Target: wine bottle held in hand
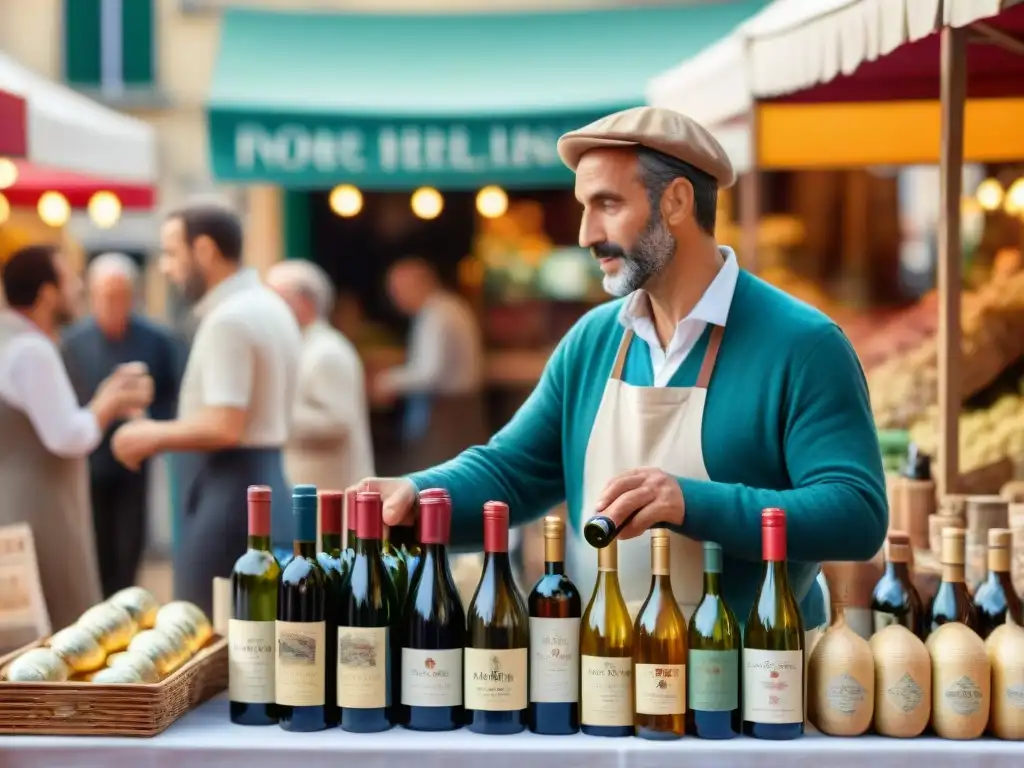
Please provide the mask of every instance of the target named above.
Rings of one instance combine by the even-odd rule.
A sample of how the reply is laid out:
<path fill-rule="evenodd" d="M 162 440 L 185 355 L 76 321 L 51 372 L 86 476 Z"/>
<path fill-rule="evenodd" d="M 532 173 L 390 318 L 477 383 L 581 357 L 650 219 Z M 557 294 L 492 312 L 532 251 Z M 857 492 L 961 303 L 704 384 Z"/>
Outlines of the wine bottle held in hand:
<path fill-rule="evenodd" d="M 355 505 L 357 527 L 354 557 L 344 591 L 339 617 L 338 638 L 338 704 L 341 708 L 341 727 L 346 731 L 364 733 L 385 731 L 394 724 L 392 706 L 398 674 L 394 667 L 399 661 L 394 650 L 397 646 L 396 632 L 399 628 L 400 605 L 396 591 L 383 559 L 382 544 L 383 527 L 381 494 L 374 491 L 362 491 L 357 494 Z"/>
<path fill-rule="evenodd" d="M 598 574 L 592 596 L 581 621 L 580 653 L 581 665 L 581 729 L 587 736 L 626 737 L 633 735 L 633 682 L 632 678 L 633 626 L 626 604 L 622 596 L 617 576 L 618 542 L 613 540 L 608 546 L 597 550 Z"/>
<path fill-rule="evenodd" d="M 491 501 L 484 505 L 483 514 L 485 559 L 481 578 L 468 611 L 468 636 L 464 659 L 464 697 L 470 731 L 487 734 L 514 734 L 525 729 L 527 711 L 529 627 L 526 607 L 514 580 L 508 555 L 509 509 L 504 502 Z"/>
<path fill-rule="evenodd" d="M 281 574 L 279 565 L 270 550 L 271 504 L 271 489 L 266 486 L 250 486 L 248 490 L 248 545 L 246 553 L 239 558 L 232 571 L 232 615 L 229 625 L 229 705 L 231 722 L 243 725 L 271 725 L 279 721 L 275 702 L 275 623 L 277 616 L 278 584 Z"/>
<path fill-rule="evenodd" d="M 762 511 L 762 570 L 761 579 L 746 623 L 742 661 L 744 733 L 756 738 L 782 740 L 797 738 L 804 733 L 804 679 L 805 663 L 804 632 L 799 607 L 788 580 L 786 557 L 786 516 L 784 510 L 771 508 Z"/>
<path fill-rule="evenodd" d="M 669 532 L 663 528 L 650 531 L 652 574 L 650 591 L 637 617 L 634 628 L 635 735 L 645 739 L 660 740 L 680 738 L 685 732 L 686 692 L 687 627 L 685 618 L 673 594 L 670 576 L 669 549 Z"/>
<path fill-rule="evenodd" d="M 342 556 L 341 530 L 344 494 L 339 491 L 321 491 L 319 495 L 320 513 L 321 545 L 317 560 L 325 574 L 326 582 L 325 615 L 326 637 L 325 676 L 326 681 L 325 702 L 328 725 L 335 726 L 339 723 L 340 713 L 337 704 L 337 636 L 338 614 L 342 599 L 342 588 L 347 572 Z"/>
<path fill-rule="evenodd" d="M 463 704 L 463 653 L 466 637 L 466 616 L 447 558 L 452 515 L 451 498 L 442 488 L 422 491 L 419 498 L 420 513 L 421 567 L 416 570 L 403 612 L 405 630 L 401 664 L 401 723 L 412 730 L 447 731 L 461 727 L 466 719 Z"/>
<path fill-rule="evenodd" d="M 742 635 L 737 619 L 720 593 L 720 579 L 722 568 L 722 551 L 718 544 L 706 541 L 703 546 L 704 564 L 704 590 L 702 598 L 690 620 L 688 631 L 689 654 L 687 667 L 689 700 L 688 711 L 688 726 L 698 737 L 708 739 L 728 739 L 739 735 L 741 728 L 741 715 L 739 707 L 739 670 Z"/>
<path fill-rule="evenodd" d="M 293 557 L 284 570 L 280 583 L 275 631 L 276 653 L 275 691 L 282 728 L 292 731 L 308 732 L 322 730 L 327 726 L 325 705 L 326 677 L 326 629 L 325 620 L 326 576 L 316 560 L 317 488 L 311 485 L 298 485 L 293 488 L 293 514 L 296 528 Z"/>
<path fill-rule="evenodd" d="M 544 521 L 545 571 L 528 597 L 530 654 L 529 663 L 529 728 L 536 733 L 562 736 L 579 731 L 579 684 L 580 680 L 579 643 L 581 600 L 578 590 L 565 573 L 565 523 L 559 516 L 547 516 Z"/>

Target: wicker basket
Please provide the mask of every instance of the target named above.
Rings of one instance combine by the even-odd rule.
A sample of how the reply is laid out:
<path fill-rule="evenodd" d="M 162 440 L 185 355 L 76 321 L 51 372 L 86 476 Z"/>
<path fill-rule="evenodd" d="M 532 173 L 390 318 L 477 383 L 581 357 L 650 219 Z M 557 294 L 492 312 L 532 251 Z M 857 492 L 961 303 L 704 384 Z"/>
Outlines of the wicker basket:
<path fill-rule="evenodd" d="M 0 734 L 137 736 L 149 738 L 160 733 L 191 709 L 228 688 L 228 639 L 215 636 L 211 642 L 174 673 L 156 684 L 107 685 L 82 682 L 42 683 L 0 682 Z M 41 644 L 36 642 L 0 659 L 0 670 L 22 653 Z"/>

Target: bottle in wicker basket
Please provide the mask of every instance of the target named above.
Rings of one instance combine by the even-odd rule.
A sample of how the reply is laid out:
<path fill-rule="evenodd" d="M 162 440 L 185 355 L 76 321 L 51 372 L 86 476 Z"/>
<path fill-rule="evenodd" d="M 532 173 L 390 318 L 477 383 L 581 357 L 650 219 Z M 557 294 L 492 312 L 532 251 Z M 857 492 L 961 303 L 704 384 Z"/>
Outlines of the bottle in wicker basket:
<path fill-rule="evenodd" d="M 931 716 L 932 694 L 931 660 L 923 641 L 902 625 L 894 624 L 886 627 L 875 634 L 869 644 L 873 659 L 875 676 L 874 728 L 880 735 L 898 738 L 915 738 L 926 729 Z"/>
<path fill-rule="evenodd" d="M 999 738 L 1009 740 L 1024 740 L 1024 628 L 1011 624 L 1004 624 L 993 631 L 986 641 L 986 649 L 990 661 L 992 674 L 991 707 L 988 729 Z"/>
<path fill-rule="evenodd" d="M 984 642 L 972 629 L 957 621 L 940 626 L 930 637 L 926 644 L 932 663 L 932 726 L 938 736 L 949 739 L 965 740 L 977 738 L 984 733 L 988 721 L 991 698 L 991 669 Z"/>
<path fill-rule="evenodd" d="M 808 714 L 811 721 L 821 732 L 834 736 L 860 736 L 871 726 L 875 694 L 875 680 L 873 658 L 868 642 L 847 626 L 844 611 L 846 592 L 842 592 L 834 601 L 832 607 L 833 622 L 816 644 L 811 654 L 808 666 Z"/>

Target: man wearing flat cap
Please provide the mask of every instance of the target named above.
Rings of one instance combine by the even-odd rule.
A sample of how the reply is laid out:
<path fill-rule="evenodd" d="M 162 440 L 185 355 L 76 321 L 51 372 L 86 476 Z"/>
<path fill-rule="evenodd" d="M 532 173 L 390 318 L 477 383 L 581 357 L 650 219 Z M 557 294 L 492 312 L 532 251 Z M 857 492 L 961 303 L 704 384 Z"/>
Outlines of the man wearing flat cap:
<path fill-rule="evenodd" d="M 447 487 L 454 503 L 453 544 L 479 544 L 482 535 L 481 506 L 490 499 L 506 500 L 515 525 L 535 520 L 565 498 L 571 527 L 579 535 L 587 519 L 598 512 L 619 524 L 619 577 L 624 598 L 635 612 L 650 588 L 649 529 L 656 524 L 670 531 L 673 592 L 689 617 L 702 596 L 701 542 L 716 541 L 723 550 L 722 592 L 742 622 L 747 617 L 761 576 L 761 510 L 780 507 L 787 512 L 789 577 L 808 629 L 824 623 L 824 603 L 816 579 L 822 561 L 868 560 L 879 550 L 887 528 L 887 505 L 881 460 L 863 372 L 848 339 L 829 318 L 739 268 L 735 254 L 714 241 L 717 192 L 735 182 L 731 163 L 718 142 L 694 120 L 670 110 L 640 107 L 611 115 L 559 139 L 558 154 L 576 174 L 575 194 L 583 208 L 579 242 L 600 262 L 606 291 L 617 299 L 587 313 L 559 344 L 529 400 L 488 445 L 469 449 L 451 461 L 404 478 L 377 481 L 386 499 L 385 522 L 414 518 L 417 489 Z M 576 534 L 568 571 L 585 594 L 595 582 L 596 556 Z"/>

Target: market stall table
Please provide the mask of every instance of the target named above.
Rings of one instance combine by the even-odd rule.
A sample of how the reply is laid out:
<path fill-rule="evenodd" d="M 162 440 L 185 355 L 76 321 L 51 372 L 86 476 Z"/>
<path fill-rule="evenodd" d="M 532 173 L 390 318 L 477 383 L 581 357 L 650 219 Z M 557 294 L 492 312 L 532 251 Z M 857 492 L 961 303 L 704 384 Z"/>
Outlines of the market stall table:
<path fill-rule="evenodd" d="M 579 735 L 571 737 L 538 736 L 528 733 L 507 737 L 478 735 L 465 730 L 452 733 L 420 733 L 400 729 L 378 734 L 352 734 L 335 729 L 313 734 L 289 733 L 275 727 L 255 728 L 230 725 L 225 697 L 206 703 L 154 739 L 0 736 L 0 765 L 4 768 L 122 768 L 237 768 L 280 768 L 283 761 L 297 762 L 307 768 L 336 768 L 340 760 L 358 760 L 359 768 L 391 768 L 399 761 L 413 760 L 418 768 L 468 768 L 485 764 L 490 768 L 671 768 L 759 768 L 782 765 L 792 768 L 904 768 L 911 763 L 932 768 L 958 768 L 965 764 L 997 768 L 1019 768 L 1024 760 L 1024 743 L 989 740 L 948 741 L 931 738 L 902 740 L 873 737 L 841 739 L 812 734 L 794 742 L 766 742 L 743 738 L 730 741 L 707 741 L 690 738 L 673 742 L 648 742 L 637 739 L 604 739 Z"/>

